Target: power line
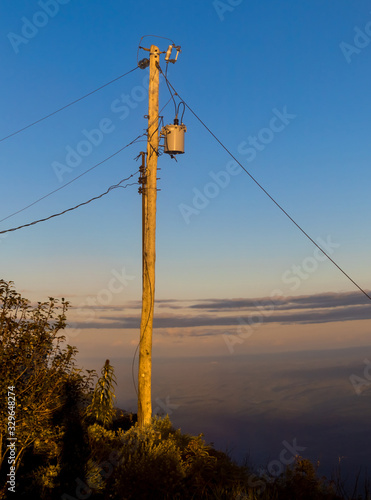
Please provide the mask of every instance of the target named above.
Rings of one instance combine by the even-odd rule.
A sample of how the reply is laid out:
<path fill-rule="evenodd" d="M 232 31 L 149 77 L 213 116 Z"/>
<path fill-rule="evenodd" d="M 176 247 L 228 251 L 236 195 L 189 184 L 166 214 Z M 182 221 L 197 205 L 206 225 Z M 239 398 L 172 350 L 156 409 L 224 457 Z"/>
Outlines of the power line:
<path fill-rule="evenodd" d="M 135 139 L 108 157 L 87 170 L 68 182 L 38 199 L 25 207 L 9 215 L 2 219 L 0 219 L 0 223 L 12 217 L 17 214 L 22 212 L 46 198 L 62 189 L 69 185 L 81 177 L 93 170 L 97 167 L 104 163 L 131 145 L 137 142 L 139 139 L 148 134 L 144 133 L 135 138 Z M 171 97 L 161 109 L 159 113 L 161 113 L 168 105 L 172 98 Z"/>
<path fill-rule="evenodd" d="M 27 227 L 37 224 L 62 215 L 70 211 L 72 211 L 84 205 L 86 205 L 97 199 L 101 198 L 106 195 L 112 190 L 118 188 L 127 188 L 128 186 L 137 185 L 138 182 L 131 183 L 124 185 L 126 186 L 121 186 L 122 183 L 128 180 L 137 174 L 138 174 L 139 170 L 132 174 L 128 177 L 122 180 L 116 184 L 111 186 L 103 193 L 97 196 L 92 198 L 89 200 L 79 204 L 76 206 L 65 210 L 61 212 L 42 219 L 37 220 L 27 224 L 22 225 L 17 227 L 2 231 L 0 231 L 0 234 L 2 234 L 18 230 Z"/>
<path fill-rule="evenodd" d="M 172 99 L 174 104 L 175 112 L 176 118 L 177 116 L 177 106 L 175 101 L 174 96 L 169 85 L 167 77 L 165 80 L 165 81 L 170 94 L 171 98 Z M 166 76 L 167 76 L 168 63 L 167 61 L 166 68 Z"/>
<path fill-rule="evenodd" d="M 253 181 L 270 199 L 290 220 L 323 254 L 330 260 L 345 277 L 349 280 L 371 301 L 371 296 L 342 269 L 308 234 L 287 212 L 268 192 L 253 176 L 235 157 L 231 152 L 218 138 L 202 120 L 190 107 L 181 97 L 177 92 L 170 82 L 168 82 L 170 86 L 173 90 L 179 97 L 183 101 L 185 105 L 190 111 L 214 138 L 220 145 L 234 160 L 245 172 Z M 163 72 L 161 68 L 158 68 L 166 80 L 168 81 L 167 77 Z"/>
<path fill-rule="evenodd" d="M 132 141 L 112 154 L 108 157 L 101 161 L 68 182 L 56 189 L 43 196 L 25 207 L 11 214 L 0 220 L 0 223 L 27 209 L 55 193 L 69 185 L 75 181 L 88 173 L 107 161 L 115 156 L 128 147 L 136 142 L 140 138 L 147 134 L 141 134 Z"/>
<path fill-rule="evenodd" d="M 33 126 L 34 125 L 39 123 L 48 118 L 69 107 L 78 102 L 95 93 L 113 83 L 129 74 L 138 69 L 138 65 L 136 67 L 114 79 L 101 86 L 85 95 L 79 98 L 64 106 L 49 114 L 24 127 L 0 139 L 0 142 L 4 141 L 15 135 L 16 135 Z"/>

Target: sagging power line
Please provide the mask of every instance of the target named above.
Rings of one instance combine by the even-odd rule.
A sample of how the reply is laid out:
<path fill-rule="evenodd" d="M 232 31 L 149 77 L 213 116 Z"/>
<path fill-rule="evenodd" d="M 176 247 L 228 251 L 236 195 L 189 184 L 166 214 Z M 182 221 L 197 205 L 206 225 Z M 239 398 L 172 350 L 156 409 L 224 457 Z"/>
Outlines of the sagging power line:
<path fill-rule="evenodd" d="M 63 189 L 85 175 L 112 158 L 118 154 L 131 145 L 137 142 L 137 141 L 146 134 L 141 134 L 132 141 L 109 156 L 77 176 L 70 181 L 64 184 L 58 188 L 50 192 L 21 209 L 18 210 L 0 220 L 0 223 L 24 211 L 55 193 Z"/>
<path fill-rule="evenodd" d="M 62 107 L 47 115 L 39 119 L 16 131 L 0 139 L 0 143 L 24 131 L 54 115 L 67 108 L 86 98 L 91 95 L 106 87 L 124 77 L 138 69 L 138 65 L 136 67 L 114 79 L 101 86 L 79 98 Z"/>
<path fill-rule="evenodd" d="M 137 185 L 138 182 L 127 184 L 123 186 L 121 184 L 134 176 L 140 171 L 138 170 L 132 174 L 128 177 L 120 181 L 116 184 L 111 186 L 103 193 L 99 195 L 77 205 L 73 207 L 67 209 L 61 212 L 23 225 L 13 228 L 1 231 L 0 230 L 0 234 L 4 234 L 9 232 L 13 232 L 39 223 L 44 222 L 53 218 L 63 215 L 80 207 L 88 204 L 96 200 L 101 198 L 106 195 L 114 189 L 119 188 L 126 188 L 133 185 Z"/>
<path fill-rule="evenodd" d="M 55 189 L 43 196 L 26 206 L 14 212 L 0 220 L 0 223 L 24 211 L 43 200 L 55 193 L 63 189 L 85 175 L 112 158 L 121 152 L 128 147 L 138 142 L 142 137 L 147 136 L 147 133 L 143 133 L 127 144 L 103 160 L 99 162 L 92 167 L 88 169 L 74 178 L 70 181 Z M 160 114 L 167 106 L 172 98 L 171 97 L 161 109 Z"/>
<path fill-rule="evenodd" d="M 196 118 L 206 129 L 219 144 L 244 171 L 264 193 L 302 233 L 311 243 L 315 245 L 340 272 L 350 281 L 371 301 L 371 296 L 336 263 L 321 246 L 317 244 L 313 238 L 307 233 L 269 193 L 255 178 L 237 159 L 231 152 L 203 121 L 193 110 L 181 97 L 170 82 L 164 72 L 159 68 L 160 71 L 176 95 L 178 95 L 184 104 Z"/>

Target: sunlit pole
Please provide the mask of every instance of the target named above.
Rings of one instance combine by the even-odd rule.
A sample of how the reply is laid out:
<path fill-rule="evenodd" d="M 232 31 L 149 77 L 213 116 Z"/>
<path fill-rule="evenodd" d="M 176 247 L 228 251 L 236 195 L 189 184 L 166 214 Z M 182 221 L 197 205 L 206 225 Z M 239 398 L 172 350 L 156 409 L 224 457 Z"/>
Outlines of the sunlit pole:
<path fill-rule="evenodd" d="M 143 264 L 142 275 L 143 279 L 142 288 L 142 308 L 140 332 L 138 385 L 138 426 L 143 427 L 150 424 L 152 415 L 151 388 L 152 356 L 152 336 L 155 290 L 155 261 L 156 209 L 157 187 L 157 160 L 159 144 L 159 56 L 160 52 L 157 46 L 151 44 L 150 53 L 149 107 L 148 112 L 148 130 L 146 180 L 143 186 L 142 196 L 144 197 L 143 204 Z"/>

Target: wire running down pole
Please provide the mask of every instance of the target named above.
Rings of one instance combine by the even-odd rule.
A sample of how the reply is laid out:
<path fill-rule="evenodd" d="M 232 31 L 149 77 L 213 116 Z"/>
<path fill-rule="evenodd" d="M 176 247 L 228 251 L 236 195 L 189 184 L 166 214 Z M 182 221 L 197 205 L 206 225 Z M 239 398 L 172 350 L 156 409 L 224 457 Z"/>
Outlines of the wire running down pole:
<path fill-rule="evenodd" d="M 155 256 L 156 214 L 157 182 L 157 161 L 159 145 L 159 58 L 160 52 L 157 46 L 151 44 L 150 53 L 149 109 L 148 116 L 147 168 L 145 174 L 145 184 L 143 184 L 143 209 L 144 213 L 143 220 L 143 278 L 142 309 L 140 333 L 138 387 L 138 424 L 142 428 L 151 424 L 152 412 L 151 389 L 152 355 L 152 336 L 155 289 Z"/>

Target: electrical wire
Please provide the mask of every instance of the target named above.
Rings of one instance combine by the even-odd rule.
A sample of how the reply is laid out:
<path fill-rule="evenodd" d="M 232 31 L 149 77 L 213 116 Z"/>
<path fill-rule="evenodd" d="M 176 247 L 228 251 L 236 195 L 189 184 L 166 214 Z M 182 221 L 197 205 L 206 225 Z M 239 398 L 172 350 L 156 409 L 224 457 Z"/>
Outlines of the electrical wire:
<path fill-rule="evenodd" d="M 324 255 L 328 258 L 345 277 L 349 280 L 371 301 L 371 296 L 339 266 L 315 241 L 288 213 L 268 192 L 253 176 L 235 157 L 231 152 L 219 139 L 202 120 L 190 107 L 183 99 L 179 96 L 189 110 L 196 118 L 200 122 L 219 144 L 233 159 L 245 172 L 253 181 L 270 199 L 290 220 Z M 170 82 L 169 83 L 170 86 L 177 95 L 179 95 L 174 88 Z M 159 68 L 160 71 L 166 79 L 167 79 L 161 68 Z"/>
<path fill-rule="evenodd" d="M 131 145 L 135 143 L 142 137 L 147 134 L 141 134 L 135 139 L 111 155 L 87 170 L 82 173 L 68 182 L 56 189 L 43 196 L 25 207 L 7 216 L 0 220 L 0 223 L 12 217 L 17 214 L 22 212 L 41 201 L 69 185 L 96 168 L 115 156 L 125 149 Z"/>
<path fill-rule="evenodd" d="M 121 186 L 122 183 L 128 180 L 140 172 L 138 170 L 132 174 L 128 177 L 122 180 L 116 184 L 111 186 L 103 193 L 99 195 L 77 205 L 71 208 L 69 208 L 59 213 L 51 215 L 51 216 L 41 219 L 13 228 L 1 231 L 0 230 L 0 234 L 4 234 L 10 232 L 11 232 L 27 227 L 43 222 L 62 215 L 66 213 L 74 210 L 80 207 L 88 204 L 96 200 L 101 198 L 106 195 L 112 190 L 118 188 L 126 188 L 133 185 L 137 185 L 138 182 L 126 184 L 125 186 Z"/>
<path fill-rule="evenodd" d="M 154 134 L 159 130 L 161 123 L 163 124 L 163 116 L 160 116 L 161 113 L 167 106 L 172 99 L 172 97 L 169 98 L 169 99 L 159 112 L 159 120 L 158 125 L 154 132 L 152 133 L 150 137 L 149 136 L 149 130 L 154 123 L 155 123 L 156 119 L 155 119 L 148 125 L 147 134 L 147 143 L 151 140 Z M 150 152 L 150 158 L 154 152 L 158 157 L 162 154 L 159 149 L 157 152 L 153 147 L 151 143 L 150 144 L 151 149 Z"/>
<path fill-rule="evenodd" d="M 0 223 L 10 218 L 19 213 L 20 213 L 34 205 L 53 194 L 67 186 L 77 180 L 81 177 L 93 170 L 97 167 L 104 163 L 131 145 L 139 141 L 140 138 L 148 134 L 148 132 L 142 134 L 138 136 L 132 141 L 108 157 L 87 170 L 68 182 L 56 189 L 45 195 L 23 208 L 9 215 L 2 219 L 0 219 Z M 167 106 L 171 100 L 171 97 L 161 109 L 159 113 L 161 113 Z M 153 121 L 150 125 L 154 123 Z"/>
<path fill-rule="evenodd" d="M 175 115 L 177 115 L 177 106 L 175 101 L 174 96 L 172 92 L 168 82 L 167 75 L 168 62 L 167 61 L 166 70 L 165 81 L 170 94 L 174 104 L 175 111 Z"/>
<path fill-rule="evenodd" d="M 184 102 L 182 101 L 180 101 L 177 107 L 176 112 L 176 118 L 178 118 L 179 110 L 181 105 L 183 105 L 183 111 L 180 122 L 181 124 L 183 123 L 183 119 L 185 111 L 185 107 L 186 107 Z"/>
<path fill-rule="evenodd" d="M 150 280 L 149 277 L 147 261 L 145 256 L 144 254 L 143 262 L 147 273 L 149 285 L 150 293 L 150 308 L 149 310 L 147 319 L 143 332 L 137 345 L 133 356 L 132 365 L 132 376 L 134 388 L 137 395 L 138 397 L 138 393 L 135 381 L 134 370 L 134 366 L 137 353 L 141 342 L 147 329 L 150 318 L 151 317 L 153 300 L 152 285 Z"/>
<path fill-rule="evenodd" d="M 17 214 L 22 212 L 41 201 L 69 185 L 80 178 L 96 168 L 107 161 L 115 156 L 128 147 L 139 141 L 141 137 L 148 135 L 148 131 L 138 136 L 132 141 L 123 147 L 121 148 L 111 155 L 95 165 L 74 178 L 70 181 L 61 186 L 45 195 L 23 208 L 7 216 L 2 219 L 0 219 L 0 223 L 12 217 Z M 171 97 L 161 109 L 159 113 L 161 113 L 167 106 L 171 100 Z M 152 125 L 155 121 L 154 119 L 150 125 Z"/>
<path fill-rule="evenodd" d="M 136 358 L 140 344 L 145 332 L 147 329 L 151 314 L 152 310 L 153 295 L 152 290 L 152 285 L 148 277 L 149 282 L 150 294 L 150 303 L 151 307 L 150 307 L 145 327 L 144 326 L 143 332 L 137 345 L 132 359 L 132 379 L 135 392 L 138 397 L 138 389 L 136 385 L 134 371 Z M 171 93 L 171 96 L 164 106 L 163 106 L 159 112 L 159 116 L 173 98 Z M 143 263 L 148 275 L 148 270 L 147 261 L 144 255 Z M 154 119 L 149 125 L 147 131 L 147 136 L 149 133 L 149 129 L 155 121 Z M 157 152 L 152 148 L 150 152 L 150 156 L 154 151 L 158 156 L 160 153 L 158 150 Z M 152 137 L 158 131 L 159 127 L 158 126 L 151 136 Z M 159 124 L 163 121 L 163 117 L 160 116 L 160 120 Z M 140 404 L 139 400 L 137 404 Z M 148 144 L 148 139 L 147 142 Z"/>
<path fill-rule="evenodd" d="M 144 48 L 140 45 L 143 38 L 150 37 L 162 39 L 164 39 L 172 42 L 172 43 L 175 47 L 175 44 L 173 40 L 169 38 L 161 36 L 155 35 L 145 35 L 141 37 L 138 45 L 137 54 L 137 65 L 139 62 L 139 50 Z"/>
<path fill-rule="evenodd" d="M 160 123 L 160 121 L 157 127 L 151 135 L 148 140 L 150 148 L 151 148 L 149 154 L 149 159 L 151 158 L 153 153 L 155 153 L 158 157 L 159 155 L 159 151 L 156 151 L 151 142 L 153 136 L 158 132 Z"/>
<path fill-rule="evenodd" d="M 145 327 L 144 328 L 143 333 L 139 340 L 133 355 L 132 364 L 132 377 L 134 389 L 138 397 L 138 391 L 135 380 L 134 370 L 135 366 L 135 362 L 139 347 L 143 336 L 148 326 L 148 325 L 152 310 L 152 299 L 153 301 L 152 286 L 149 279 L 150 292 L 151 302 L 151 306 L 148 315 Z M 159 112 L 159 116 L 162 111 L 166 108 L 172 99 L 172 95 Z M 144 256 L 144 265 L 147 270 L 147 275 L 148 273 L 147 261 Z M 149 125 L 147 131 L 147 136 L 149 133 L 149 129 L 155 121 L 154 119 Z M 153 148 L 150 151 L 150 155 L 152 155 L 154 151 L 158 155 L 161 153 L 158 151 L 156 152 Z M 159 130 L 159 125 L 151 136 L 151 137 Z M 160 120 L 163 121 L 163 117 L 160 116 Z M 148 139 L 147 142 L 148 144 Z"/>
<path fill-rule="evenodd" d="M 166 108 L 172 99 L 171 96 L 168 101 L 166 103 L 160 110 L 158 114 L 159 114 L 159 119 L 162 119 L 163 121 L 163 116 L 161 116 L 162 111 Z M 147 131 L 147 135 L 148 137 L 149 128 L 155 123 L 156 119 L 156 118 L 148 125 Z M 153 135 L 152 133 L 152 135 L 151 138 Z M 145 135 L 144 133 L 143 135 Z"/>
<path fill-rule="evenodd" d="M 73 101 L 66 105 L 47 115 L 24 127 L 0 139 L 0 142 L 4 141 L 9 138 L 16 135 L 33 126 L 39 123 L 78 102 L 95 93 L 113 83 L 126 76 L 139 68 L 137 65 L 136 67 L 114 79 L 101 86 L 85 95 Z"/>

